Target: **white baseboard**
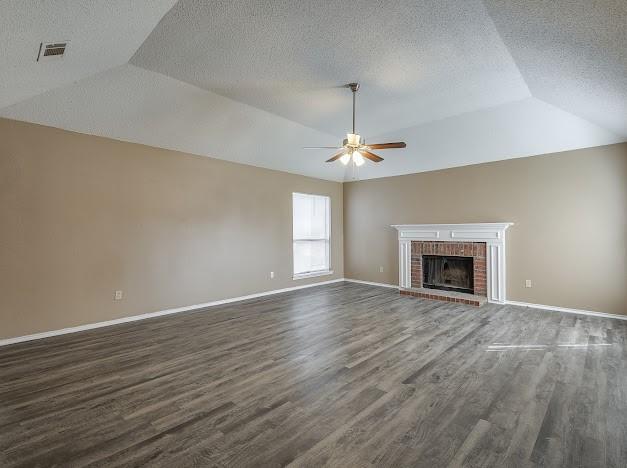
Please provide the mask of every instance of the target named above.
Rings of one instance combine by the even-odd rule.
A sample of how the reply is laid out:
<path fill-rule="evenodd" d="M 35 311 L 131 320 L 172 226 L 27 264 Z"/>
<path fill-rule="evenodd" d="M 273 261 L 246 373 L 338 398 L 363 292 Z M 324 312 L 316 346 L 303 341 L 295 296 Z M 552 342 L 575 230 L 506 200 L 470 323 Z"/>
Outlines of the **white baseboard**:
<path fill-rule="evenodd" d="M 512 305 L 564 313 L 577 314 L 605 318 L 609 318 L 621 320 L 627 320 L 627 315 L 620 315 L 580 309 L 575 309 L 541 304 L 537 304 L 505 300 L 502 304 Z M 398 289 L 399 285 L 372 282 L 347 278 L 345 278 L 344 281 L 375 286 Z"/>
<path fill-rule="evenodd" d="M 345 278 L 344 279 L 345 281 L 350 282 L 369 285 L 374 286 L 384 287 L 388 288 L 399 289 L 399 286 L 390 284 L 373 282 L 366 281 L 353 279 Z"/>
<path fill-rule="evenodd" d="M 125 323 L 136 321 L 198 309 L 231 303 L 276 294 L 307 288 L 345 281 L 343 278 L 338 279 L 285 288 L 257 293 L 248 295 L 209 302 L 142 314 L 112 320 L 93 323 L 50 331 L 4 339 L 0 339 L 0 347 L 17 343 L 83 331 Z"/>
<path fill-rule="evenodd" d="M 621 315 L 578 309 L 566 308 L 562 307 L 539 304 L 535 304 L 508 300 L 509 301 L 504 302 L 509 305 L 512 305 L 537 309 L 560 312 L 564 313 L 577 314 L 591 316 L 603 318 L 609 318 L 623 320 L 627 320 L 627 315 Z"/>
<path fill-rule="evenodd" d="M 146 319 L 183 312 L 252 299 L 301 289 L 330 284 L 344 281 L 374 286 L 398 289 L 398 285 L 365 281 L 346 278 L 337 279 L 268 291 L 248 295 L 170 309 L 115 319 L 56 330 L 4 339 L 0 339 L 0 347 L 12 344 L 83 331 Z M 623 320 L 627 320 L 627 315 L 620 315 L 554 306 L 513 301 L 506 301 L 506 304 L 524 307 L 568 313 Z"/>

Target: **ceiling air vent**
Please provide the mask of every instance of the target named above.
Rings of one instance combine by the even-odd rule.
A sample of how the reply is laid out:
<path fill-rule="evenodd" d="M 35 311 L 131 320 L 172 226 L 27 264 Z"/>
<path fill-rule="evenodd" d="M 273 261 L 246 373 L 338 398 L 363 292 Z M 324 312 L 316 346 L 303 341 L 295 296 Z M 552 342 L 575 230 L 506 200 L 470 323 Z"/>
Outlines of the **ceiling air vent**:
<path fill-rule="evenodd" d="M 59 42 L 40 43 L 39 52 L 38 51 L 37 61 L 53 59 L 54 58 L 60 58 L 64 56 L 66 49 L 68 45 L 68 41 L 57 41 Z"/>

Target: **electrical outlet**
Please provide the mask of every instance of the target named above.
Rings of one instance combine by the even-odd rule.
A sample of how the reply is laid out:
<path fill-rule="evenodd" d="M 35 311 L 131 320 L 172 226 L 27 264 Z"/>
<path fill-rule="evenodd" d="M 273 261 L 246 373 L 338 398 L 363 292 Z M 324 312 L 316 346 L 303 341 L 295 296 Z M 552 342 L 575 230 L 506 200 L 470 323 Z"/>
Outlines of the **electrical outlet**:
<path fill-rule="evenodd" d="M 383 266 L 380 266 L 379 268 L 379 272 L 382 273 L 384 272 L 384 270 Z"/>
<path fill-rule="evenodd" d="M 272 270 L 270 273 L 270 279 L 274 279 L 275 274 L 274 273 Z"/>
<path fill-rule="evenodd" d="M 530 288 L 532 287 L 532 283 L 531 280 L 527 279 L 525 282 L 525 286 L 526 288 Z"/>
<path fill-rule="evenodd" d="M 114 295 L 114 299 L 117 300 L 121 300 L 123 297 L 123 291 L 119 290 L 116 290 Z"/>

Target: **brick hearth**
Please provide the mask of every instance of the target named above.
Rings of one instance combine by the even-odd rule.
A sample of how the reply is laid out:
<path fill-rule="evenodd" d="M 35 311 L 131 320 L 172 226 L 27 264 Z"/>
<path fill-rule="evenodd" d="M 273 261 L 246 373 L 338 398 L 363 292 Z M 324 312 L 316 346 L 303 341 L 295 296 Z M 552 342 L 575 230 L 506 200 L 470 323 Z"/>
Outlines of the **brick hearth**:
<path fill-rule="evenodd" d="M 431 289 L 427 290 L 424 288 L 418 290 L 413 289 L 409 290 L 400 290 L 400 295 L 407 295 L 427 299 L 466 304 L 467 305 L 480 306 L 487 302 L 487 298 L 468 294 L 456 294 L 446 291 L 442 291 Z"/>

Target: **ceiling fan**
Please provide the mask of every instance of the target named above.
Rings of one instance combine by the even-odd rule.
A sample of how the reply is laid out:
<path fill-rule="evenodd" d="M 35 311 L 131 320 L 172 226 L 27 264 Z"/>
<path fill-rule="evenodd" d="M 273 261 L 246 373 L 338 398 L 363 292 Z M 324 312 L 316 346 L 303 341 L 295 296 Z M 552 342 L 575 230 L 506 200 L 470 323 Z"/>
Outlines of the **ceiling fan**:
<path fill-rule="evenodd" d="M 340 150 L 325 162 L 333 162 L 339 159 L 345 166 L 351 161 L 357 166 L 363 165 L 366 159 L 376 163 L 383 161 L 384 159 L 377 155 L 371 152 L 371 150 L 384 149 L 405 148 L 407 143 L 403 142 L 379 143 L 366 145 L 363 137 L 355 133 L 355 104 L 356 94 L 359 88 L 359 83 L 351 83 L 345 86 L 350 88 L 353 94 L 352 121 L 353 125 L 352 132 L 347 134 L 347 138 L 343 140 L 342 146 L 336 147 L 331 146 L 317 147 L 306 147 L 303 149 L 336 149 Z"/>

